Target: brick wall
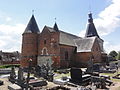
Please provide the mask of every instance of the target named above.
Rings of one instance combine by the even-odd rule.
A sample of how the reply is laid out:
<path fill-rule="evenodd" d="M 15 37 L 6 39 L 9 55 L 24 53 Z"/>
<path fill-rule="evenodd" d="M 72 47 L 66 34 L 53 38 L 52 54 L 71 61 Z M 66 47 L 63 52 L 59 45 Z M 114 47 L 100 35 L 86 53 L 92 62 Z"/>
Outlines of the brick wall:
<path fill-rule="evenodd" d="M 65 45 L 60 45 L 60 61 L 61 67 L 69 67 L 72 60 L 74 60 L 75 48 L 76 47 Z M 65 53 L 68 52 L 68 58 L 66 59 Z"/>
<path fill-rule="evenodd" d="M 28 60 L 31 59 L 33 60 L 32 63 L 33 66 L 37 64 L 37 60 L 38 50 L 38 34 L 32 33 L 25 33 L 24 35 L 23 33 L 22 44 L 22 54 L 21 61 L 20 62 L 23 67 L 29 66 L 28 65 Z"/>

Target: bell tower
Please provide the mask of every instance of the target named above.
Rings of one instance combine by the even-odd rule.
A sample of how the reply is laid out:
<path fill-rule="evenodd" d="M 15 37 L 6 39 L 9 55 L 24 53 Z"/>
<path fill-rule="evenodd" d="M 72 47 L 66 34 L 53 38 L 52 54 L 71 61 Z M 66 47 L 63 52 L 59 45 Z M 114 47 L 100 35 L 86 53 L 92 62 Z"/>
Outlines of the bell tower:
<path fill-rule="evenodd" d="M 23 34 L 22 35 L 22 46 L 21 55 L 22 55 L 20 63 L 22 67 L 27 67 L 28 65 L 28 60 L 32 59 L 32 63 L 31 61 L 32 66 L 33 66 L 37 65 L 37 61 L 38 51 L 38 36 L 40 32 L 34 16 L 33 14 Z"/>
<path fill-rule="evenodd" d="M 88 16 L 88 23 L 86 31 L 85 38 L 93 37 L 97 37 L 97 39 L 99 43 L 101 50 L 101 52 L 104 52 L 103 46 L 103 42 L 104 42 L 99 36 L 97 32 L 96 28 L 93 22 L 92 13 L 89 13 Z"/>

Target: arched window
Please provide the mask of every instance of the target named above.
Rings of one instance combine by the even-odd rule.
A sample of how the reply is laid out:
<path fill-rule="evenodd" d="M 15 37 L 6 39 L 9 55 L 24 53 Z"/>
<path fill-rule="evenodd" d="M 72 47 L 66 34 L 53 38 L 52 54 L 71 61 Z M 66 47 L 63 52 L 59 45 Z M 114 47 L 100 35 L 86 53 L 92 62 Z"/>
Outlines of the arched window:
<path fill-rule="evenodd" d="M 48 51 L 46 47 L 45 46 L 42 50 L 42 55 L 48 55 Z"/>
<path fill-rule="evenodd" d="M 47 53 L 46 47 L 44 50 L 43 48 L 43 55 L 46 55 Z"/>
<path fill-rule="evenodd" d="M 68 60 L 68 51 L 65 51 L 65 60 Z"/>

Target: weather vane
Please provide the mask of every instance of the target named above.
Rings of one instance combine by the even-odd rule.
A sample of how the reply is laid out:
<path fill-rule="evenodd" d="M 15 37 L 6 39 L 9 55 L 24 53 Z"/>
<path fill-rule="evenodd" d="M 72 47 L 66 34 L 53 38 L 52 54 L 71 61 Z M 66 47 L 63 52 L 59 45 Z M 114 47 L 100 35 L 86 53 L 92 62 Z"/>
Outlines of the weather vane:
<path fill-rule="evenodd" d="M 89 0 L 89 11 L 91 14 L 91 4 L 92 0 Z"/>
<path fill-rule="evenodd" d="M 34 10 L 32 10 L 32 15 L 34 15 Z"/>
<path fill-rule="evenodd" d="M 56 23 L 56 17 L 54 18 L 55 20 Z"/>

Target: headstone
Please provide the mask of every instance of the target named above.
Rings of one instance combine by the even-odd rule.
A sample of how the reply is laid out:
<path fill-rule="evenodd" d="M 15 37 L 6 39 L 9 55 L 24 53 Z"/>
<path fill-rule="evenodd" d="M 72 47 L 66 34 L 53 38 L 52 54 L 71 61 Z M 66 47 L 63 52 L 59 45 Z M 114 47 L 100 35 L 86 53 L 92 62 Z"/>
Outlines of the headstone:
<path fill-rule="evenodd" d="M 70 71 L 71 81 L 75 82 L 79 82 L 82 81 L 82 70 L 79 68 L 71 68 Z"/>
<path fill-rule="evenodd" d="M 8 88 L 10 90 L 22 90 L 22 89 L 19 85 L 15 84 L 11 84 L 13 85 L 9 85 Z"/>
<path fill-rule="evenodd" d="M 12 81 L 10 82 L 15 83 L 16 74 L 15 73 L 15 68 L 13 66 L 11 69 L 10 78 L 9 76 L 9 81 Z"/>
<path fill-rule="evenodd" d="M 0 86 L 4 84 L 4 82 L 0 80 Z"/>
<path fill-rule="evenodd" d="M 115 63 L 111 63 L 109 64 L 111 69 L 115 69 L 116 67 Z"/>
<path fill-rule="evenodd" d="M 41 68 L 38 64 L 35 68 L 35 73 L 33 74 L 37 77 L 40 77 L 41 75 Z"/>
<path fill-rule="evenodd" d="M 40 87 L 48 85 L 46 84 L 48 83 L 44 80 L 31 80 L 30 79 L 29 84 L 34 87 Z"/>
<path fill-rule="evenodd" d="M 120 68 L 120 60 L 118 60 L 118 68 Z"/>
<path fill-rule="evenodd" d="M 100 70 L 100 65 L 98 64 L 94 64 L 93 67 L 93 72 L 99 72 Z"/>
<path fill-rule="evenodd" d="M 21 67 L 20 67 L 18 71 L 18 80 L 23 81 L 24 79 L 23 75 L 23 71 Z"/>
<path fill-rule="evenodd" d="M 23 75 L 23 69 L 20 67 L 18 71 L 18 75 L 17 84 L 21 86 L 23 89 L 25 82 L 25 77 Z"/>

